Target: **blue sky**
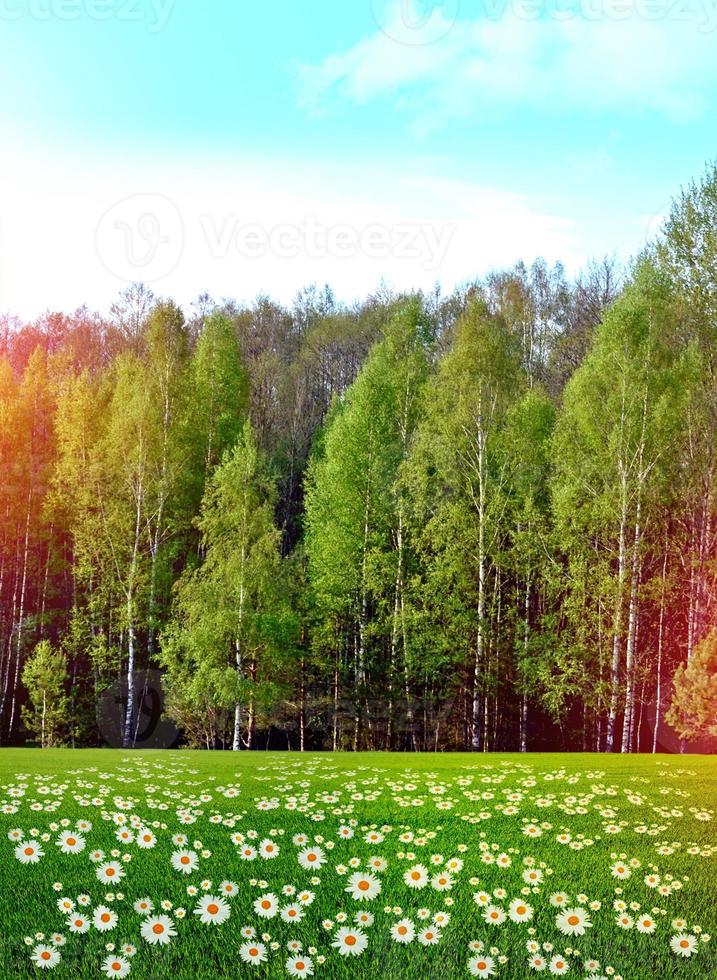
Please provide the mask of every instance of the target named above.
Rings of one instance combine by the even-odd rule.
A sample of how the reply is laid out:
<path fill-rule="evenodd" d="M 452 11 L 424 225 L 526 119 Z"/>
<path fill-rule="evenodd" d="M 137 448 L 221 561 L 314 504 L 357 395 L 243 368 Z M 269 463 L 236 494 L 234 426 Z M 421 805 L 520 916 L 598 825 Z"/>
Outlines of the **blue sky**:
<path fill-rule="evenodd" d="M 672 195 L 717 156 L 717 0 L 443 0 L 371 0 L 244 3 L 214 0 L 0 0 L 0 310 L 30 317 L 47 308 L 72 309 L 83 301 L 104 310 L 128 278 L 147 279 L 157 293 L 173 294 L 186 305 L 202 290 L 249 299 L 261 289 L 288 301 L 303 281 L 331 281 L 346 300 L 374 288 L 382 279 L 400 288 L 454 283 L 519 259 L 562 258 L 571 271 L 608 252 L 627 257 L 654 231 Z M 370 225 L 376 235 L 372 245 L 361 236 Z M 236 240 L 249 229 L 252 245 Z"/>

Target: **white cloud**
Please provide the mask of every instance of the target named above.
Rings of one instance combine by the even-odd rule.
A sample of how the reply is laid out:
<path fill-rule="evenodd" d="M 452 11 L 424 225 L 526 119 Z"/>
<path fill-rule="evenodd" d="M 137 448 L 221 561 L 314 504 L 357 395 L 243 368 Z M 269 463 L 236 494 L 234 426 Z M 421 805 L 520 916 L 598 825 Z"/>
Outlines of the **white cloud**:
<path fill-rule="evenodd" d="M 700 116 L 706 105 L 706 90 L 717 81 L 717 62 L 714 57 L 717 0 L 553 0 L 546 3 L 533 0 L 483 0 L 480 16 L 473 20 L 448 17 L 456 4 L 435 8 L 430 16 L 423 16 L 416 0 L 390 0 L 381 26 L 345 51 L 331 54 L 318 64 L 301 66 L 297 75 L 300 104 L 309 111 L 320 112 L 343 100 L 359 103 L 387 96 L 400 101 L 420 127 L 434 126 L 455 116 L 486 115 L 513 106 L 550 112 L 563 109 L 596 110 L 629 113 L 649 108 L 678 121 Z"/>
<path fill-rule="evenodd" d="M 383 280 L 398 288 L 430 288 L 438 280 L 447 288 L 496 267 L 541 255 L 577 268 L 588 256 L 573 218 L 551 212 L 539 201 L 465 181 L 421 176 L 388 164 L 374 169 L 338 168 L 316 163 L 278 165 L 258 160 L 218 166 L 207 159 L 126 159 L 119 163 L 95 158 L 79 147 L 75 157 L 54 158 L 50 167 L 44 155 L 4 156 L 0 162 L 0 310 L 31 318 L 46 308 L 70 310 L 84 302 L 105 311 L 128 279 L 149 281 L 156 293 L 172 295 L 187 307 L 205 288 L 218 299 L 229 295 L 249 300 L 262 290 L 286 302 L 307 282 L 329 282 L 347 301 L 373 290 Z"/>

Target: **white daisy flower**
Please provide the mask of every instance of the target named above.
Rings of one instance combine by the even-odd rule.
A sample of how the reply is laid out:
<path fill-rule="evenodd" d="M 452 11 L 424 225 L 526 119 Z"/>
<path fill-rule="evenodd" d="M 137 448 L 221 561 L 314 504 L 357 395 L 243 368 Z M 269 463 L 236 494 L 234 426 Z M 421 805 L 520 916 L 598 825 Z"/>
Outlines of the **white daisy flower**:
<path fill-rule="evenodd" d="M 61 960 L 61 953 L 55 948 L 41 944 L 37 944 L 33 949 L 31 956 L 32 962 L 38 967 L 42 969 L 51 969 L 57 966 Z"/>
<path fill-rule="evenodd" d="M 255 900 L 253 904 L 254 911 L 262 918 L 273 918 L 277 914 L 279 906 L 279 901 L 276 895 L 272 893 L 266 893 Z"/>
<path fill-rule="evenodd" d="M 391 938 L 398 943 L 406 944 L 412 942 L 415 937 L 415 927 L 412 921 L 407 918 L 402 918 L 391 927 L 390 932 Z"/>
<path fill-rule="evenodd" d="M 147 917 L 143 923 L 140 930 L 143 939 L 148 943 L 152 945 L 167 945 L 171 940 L 171 938 L 177 934 L 172 921 L 167 915 L 158 915 Z"/>
<path fill-rule="evenodd" d="M 220 925 L 226 921 L 230 916 L 231 912 L 229 904 L 222 898 L 210 895 L 205 895 L 199 901 L 194 910 L 194 914 L 199 916 L 200 920 L 203 924 Z"/>
<path fill-rule="evenodd" d="M 123 978 L 129 975 L 131 968 L 129 960 L 122 956 L 112 954 L 106 957 L 102 964 L 102 969 L 107 977 L 116 977 Z"/>
<path fill-rule="evenodd" d="M 360 928 L 340 927 L 335 934 L 335 939 L 331 945 L 339 951 L 340 955 L 345 956 L 356 956 L 362 954 L 368 946 L 368 937 Z"/>

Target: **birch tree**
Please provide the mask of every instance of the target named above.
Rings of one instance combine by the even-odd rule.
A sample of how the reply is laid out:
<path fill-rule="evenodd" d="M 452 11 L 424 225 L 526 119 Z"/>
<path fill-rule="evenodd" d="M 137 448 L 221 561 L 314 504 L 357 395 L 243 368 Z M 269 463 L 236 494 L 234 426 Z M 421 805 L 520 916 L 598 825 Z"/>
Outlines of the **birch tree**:
<path fill-rule="evenodd" d="M 179 722 L 189 723 L 210 748 L 220 742 L 231 718 L 231 748 L 252 747 L 263 675 L 281 617 L 279 532 L 274 523 L 275 487 L 263 453 L 258 447 L 249 421 L 245 423 L 239 440 L 212 475 L 202 505 L 198 526 L 202 539 L 203 561 L 196 570 L 188 569 L 177 584 L 174 618 L 163 637 L 161 661 L 165 668 L 169 713 Z"/>

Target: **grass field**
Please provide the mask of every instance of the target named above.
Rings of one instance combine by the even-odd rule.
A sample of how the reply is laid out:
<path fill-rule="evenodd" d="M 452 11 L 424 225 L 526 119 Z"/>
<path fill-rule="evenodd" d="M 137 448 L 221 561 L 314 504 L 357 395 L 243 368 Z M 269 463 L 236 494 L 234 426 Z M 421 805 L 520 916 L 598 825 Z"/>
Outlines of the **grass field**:
<path fill-rule="evenodd" d="M 360 755 L 18 750 L 0 749 L 0 978 L 29 976 L 187 978 L 314 976 L 318 978 L 544 977 L 717 978 L 717 973 L 717 869 L 717 760 L 707 757 L 552 755 Z"/>

